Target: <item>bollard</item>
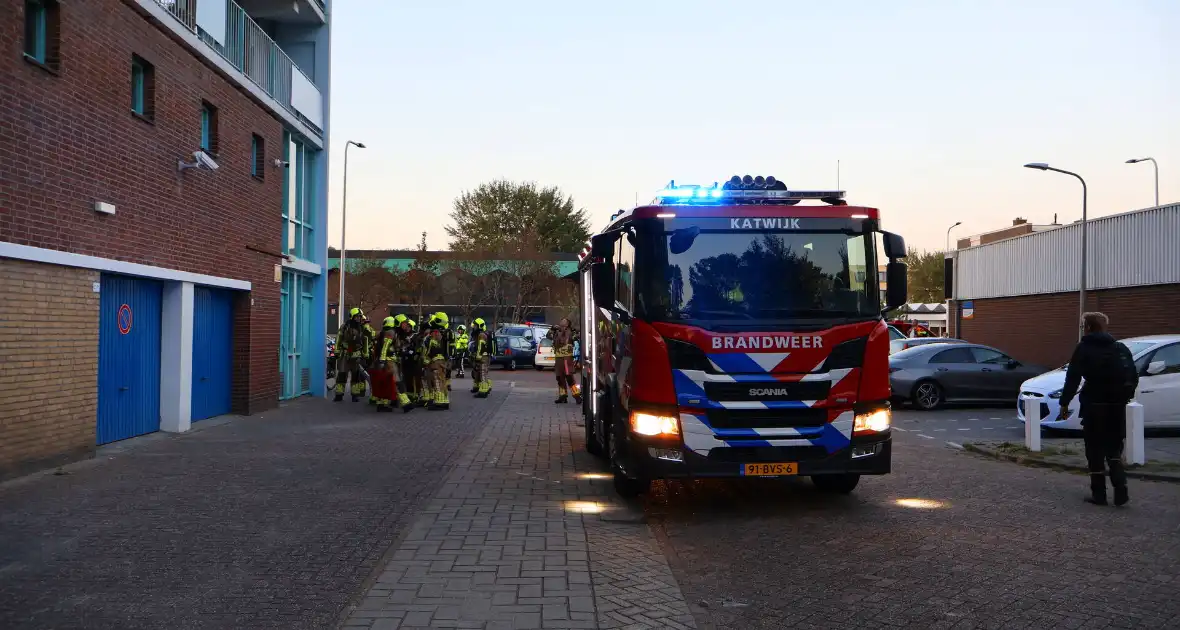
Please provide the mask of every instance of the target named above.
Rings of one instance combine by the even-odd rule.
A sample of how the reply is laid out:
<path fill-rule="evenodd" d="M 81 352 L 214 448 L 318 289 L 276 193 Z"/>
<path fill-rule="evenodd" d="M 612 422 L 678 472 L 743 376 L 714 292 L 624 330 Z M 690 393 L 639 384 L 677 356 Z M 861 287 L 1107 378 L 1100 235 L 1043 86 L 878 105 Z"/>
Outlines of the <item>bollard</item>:
<path fill-rule="evenodd" d="M 1024 406 L 1025 426 L 1025 445 L 1028 450 L 1035 452 L 1041 452 L 1041 435 L 1040 400 L 1033 398 L 1026 398 L 1021 402 Z"/>
<path fill-rule="evenodd" d="M 1144 408 L 1140 403 L 1133 401 L 1127 404 L 1125 417 L 1126 423 L 1126 437 L 1123 458 L 1125 464 L 1132 465 L 1142 465 L 1146 463 L 1144 427 Z"/>

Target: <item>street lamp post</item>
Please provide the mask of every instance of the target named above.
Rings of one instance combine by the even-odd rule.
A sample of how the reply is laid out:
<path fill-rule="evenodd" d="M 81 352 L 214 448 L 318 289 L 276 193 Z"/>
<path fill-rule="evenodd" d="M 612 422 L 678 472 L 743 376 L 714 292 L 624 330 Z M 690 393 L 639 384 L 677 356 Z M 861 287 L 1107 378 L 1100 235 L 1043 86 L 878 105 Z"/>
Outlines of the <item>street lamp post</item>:
<path fill-rule="evenodd" d="M 1085 180 L 1078 174 L 1068 171 L 1052 167 L 1045 163 L 1027 163 L 1024 167 L 1045 171 L 1052 171 L 1072 176 L 1076 178 L 1081 182 L 1083 190 L 1083 202 L 1081 226 L 1082 241 L 1081 250 L 1081 268 L 1079 298 L 1079 311 L 1078 320 L 1079 340 L 1083 333 L 1082 316 L 1085 311 L 1085 298 L 1087 279 L 1087 188 Z"/>
<path fill-rule="evenodd" d="M 1159 199 L 1158 176 L 1158 164 L 1154 158 L 1150 157 L 1144 157 L 1146 158 L 1130 159 L 1126 161 L 1127 164 L 1131 164 L 1149 161 L 1153 164 L 1154 172 L 1154 199 L 1156 208 L 1160 205 Z"/>
<path fill-rule="evenodd" d="M 344 151 L 344 175 L 343 186 L 341 247 L 339 257 L 339 273 L 338 322 L 338 329 L 343 327 L 345 306 L 345 267 L 346 225 L 347 191 L 348 169 L 348 150 L 350 146 L 356 146 L 361 149 L 365 148 L 365 144 L 349 140 L 346 144 Z"/>
<path fill-rule="evenodd" d="M 944 253 L 949 253 L 950 249 L 949 244 L 949 240 L 950 232 L 956 227 L 960 226 L 963 222 L 959 221 L 949 227 L 946 232 L 946 244 L 945 248 Z"/>

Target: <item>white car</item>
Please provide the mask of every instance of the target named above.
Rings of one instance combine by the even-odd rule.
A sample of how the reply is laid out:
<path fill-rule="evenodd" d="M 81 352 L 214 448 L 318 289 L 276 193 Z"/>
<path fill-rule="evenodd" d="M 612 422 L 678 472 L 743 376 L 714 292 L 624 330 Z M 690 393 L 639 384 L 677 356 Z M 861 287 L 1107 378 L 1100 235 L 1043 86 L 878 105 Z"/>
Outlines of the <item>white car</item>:
<path fill-rule="evenodd" d="M 547 367 L 551 368 L 555 367 L 555 355 L 553 345 L 553 340 L 546 338 L 540 340 L 539 346 L 535 358 L 535 368 L 540 371 Z"/>
<path fill-rule="evenodd" d="M 1146 428 L 1180 428 L 1180 335 L 1154 335 L 1120 340 L 1130 350 L 1140 373 L 1140 378 L 1135 400 L 1144 406 L 1144 424 Z M 1080 404 L 1077 396 L 1070 404 L 1071 416 L 1063 421 L 1056 421 L 1061 407 L 1059 402 L 1065 382 L 1067 365 L 1025 381 L 1020 388 L 1017 413 L 1019 420 L 1024 423 L 1024 401 L 1031 398 L 1040 402 L 1041 427 L 1064 430 L 1082 430 L 1078 413 Z"/>

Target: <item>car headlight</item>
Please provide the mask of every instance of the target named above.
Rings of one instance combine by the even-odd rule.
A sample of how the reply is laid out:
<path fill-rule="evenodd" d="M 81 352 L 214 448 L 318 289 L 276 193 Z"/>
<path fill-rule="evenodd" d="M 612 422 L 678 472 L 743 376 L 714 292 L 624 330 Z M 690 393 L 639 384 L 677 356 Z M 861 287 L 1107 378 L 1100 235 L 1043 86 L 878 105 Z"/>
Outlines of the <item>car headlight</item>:
<path fill-rule="evenodd" d="M 1049 393 L 1048 397 L 1052 399 L 1060 399 L 1063 393 L 1063 389 L 1059 389 Z"/>

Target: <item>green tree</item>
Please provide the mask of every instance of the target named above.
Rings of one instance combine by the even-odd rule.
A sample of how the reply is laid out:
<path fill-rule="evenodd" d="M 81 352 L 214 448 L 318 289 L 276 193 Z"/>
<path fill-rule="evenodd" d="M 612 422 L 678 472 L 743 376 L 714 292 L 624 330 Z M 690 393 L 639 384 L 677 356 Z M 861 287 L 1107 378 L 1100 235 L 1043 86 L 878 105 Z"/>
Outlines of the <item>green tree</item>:
<path fill-rule="evenodd" d="M 501 179 L 482 184 L 472 191 L 466 191 L 454 200 L 451 216 L 454 225 L 445 228 L 451 240 L 450 247 L 456 251 L 502 251 L 516 248 L 516 244 L 534 235 L 541 235 L 535 242 L 538 253 L 579 251 L 589 237 L 589 219 L 584 209 L 576 208 L 573 199 L 554 187 L 539 187 L 535 182 L 514 182 Z"/>
<path fill-rule="evenodd" d="M 921 252 L 911 247 L 905 261 L 908 267 L 908 286 L 909 302 L 922 303 L 929 303 L 942 302 L 944 298 L 944 251 L 925 251 Z"/>

